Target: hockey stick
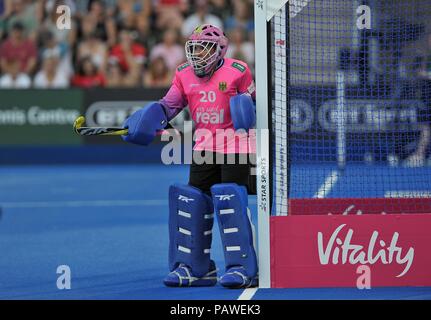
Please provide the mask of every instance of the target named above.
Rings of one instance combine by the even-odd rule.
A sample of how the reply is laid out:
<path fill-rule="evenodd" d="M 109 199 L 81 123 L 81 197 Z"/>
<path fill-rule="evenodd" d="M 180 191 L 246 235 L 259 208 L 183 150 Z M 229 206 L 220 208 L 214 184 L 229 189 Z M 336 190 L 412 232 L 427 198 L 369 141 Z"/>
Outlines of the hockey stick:
<path fill-rule="evenodd" d="M 83 136 L 102 135 L 108 135 L 115 136 L 126 135 L 128 134 L 128 130 L 120 127 L 82 127 L 85 122 L 85 117 L 83 116 L 79 116 L 75 121 L 73 127 L 74 131 L 79 135 Z"/>
<path fill-rule="evenodd" d="M 119 136 L 128 134 L 128 129 L 123 128 L 119 127 L 82 127 L 85 122 L 85 116 L 79 116 L 75 121 L 73 127 L 74 130 L 78 135 L 85 136 L 103 135 L 108 136 Z M 165 130 L 170 129 L 174 129 L 174 127 L 168 122 L 164 130 L 161 130 L 158 134 L 162 134 Z M 175 129 L 176 134 L 180 133 Z"/>

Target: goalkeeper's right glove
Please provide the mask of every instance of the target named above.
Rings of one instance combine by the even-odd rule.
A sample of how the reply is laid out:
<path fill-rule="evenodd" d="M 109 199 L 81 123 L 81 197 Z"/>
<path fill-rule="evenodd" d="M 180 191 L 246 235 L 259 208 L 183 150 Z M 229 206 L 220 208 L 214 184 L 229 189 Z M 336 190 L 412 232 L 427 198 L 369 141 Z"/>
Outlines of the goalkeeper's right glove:
<path fill-rule="evenodd" d="M 162 130 L 166 127 L 168 123 L 166 115 L 162 105 L 157 102 L 153 102 L 132 114 L 124 123 L 123 127 L 128 129 L 128 135 L 122 136 L 122 139 L 127 142 L 145 146 L 151 143 L 156 136 L 158 131 Z"/>

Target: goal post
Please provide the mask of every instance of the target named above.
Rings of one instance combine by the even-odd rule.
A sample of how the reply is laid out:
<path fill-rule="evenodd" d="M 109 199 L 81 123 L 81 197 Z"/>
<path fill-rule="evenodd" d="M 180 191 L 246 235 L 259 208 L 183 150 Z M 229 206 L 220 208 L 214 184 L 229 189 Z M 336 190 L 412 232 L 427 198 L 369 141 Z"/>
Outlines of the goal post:
<path fill-rule="evenodd" d="M 262 288 L 270 288 L 270 229 L 270 180 L 269 176 L 270 172 L 269 164 L 270 160 L 270 148 L 269 141 L 270 119 L 269 112 L 271 104 L 268 94 L 269 85 L 271 77 L 268 72 L 270 65 L 268 61 L 270 47 L 267 43 L 271 36 L 268 31 L 269 25 L 267 18 L 267 0 L 255 1 L 255 46 L 256 50 L 255 55 L 256 103 L 256 128 L 257 132 L 256 139 L 257 148 L 256 163 L 257 193 L 258 227 L 258 245 L 259 267 L 259 286 Z"/>
<path fill-rule="evenodd" d="M 274 1 L 255 1 L 255 44 L 268 44 L 263 46 L 256 45 L 256 82 L 257 94 L 256 98 L 257 126 L 257 188 L 258 210 L 259 242 L 259 278 L 260 287 L 265 288 L 270 287 L 270 214 L 281 215 L 288 215 L 288 191 L 290 180 L 288 166 L 290 153 L 288 144 L 289 126 L 286 121 L 290 112 L 288 100 L 289 66 L 287 62 L 288 56 L 289 38 L 288 40 L 289 11 L 286 6 L 287 0 L 276 0 Z M 273 165 L 277 168 L 275 176 L 274 174 Z"/>

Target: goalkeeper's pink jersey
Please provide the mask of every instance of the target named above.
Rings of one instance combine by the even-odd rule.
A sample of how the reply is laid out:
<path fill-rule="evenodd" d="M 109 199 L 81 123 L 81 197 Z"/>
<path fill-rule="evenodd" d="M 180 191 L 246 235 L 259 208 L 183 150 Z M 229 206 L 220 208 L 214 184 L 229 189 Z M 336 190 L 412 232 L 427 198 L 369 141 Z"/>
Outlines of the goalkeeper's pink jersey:
<path fill-rule="evenodd" d="M 195 141 L 194 150 L 204 150 L 222 153 L 255 153 L 255 130 L 250 130 L 249 134 L 242 132 L 234 132 L 230 111 L 230 97 L 242 93 L 248 93 L 255 99 L 255 87 L 251 71 L 245 63 L 238 60 L 225 58 L 222 63 L 209 80 L 201 79 L 195 75 L 191 66 L 186 63 L 178 67 L 170 89 L 164 98 L 160 101 L 168 112 L 168 118 L 171 118 L 188 105 L 195 125 Z"/>

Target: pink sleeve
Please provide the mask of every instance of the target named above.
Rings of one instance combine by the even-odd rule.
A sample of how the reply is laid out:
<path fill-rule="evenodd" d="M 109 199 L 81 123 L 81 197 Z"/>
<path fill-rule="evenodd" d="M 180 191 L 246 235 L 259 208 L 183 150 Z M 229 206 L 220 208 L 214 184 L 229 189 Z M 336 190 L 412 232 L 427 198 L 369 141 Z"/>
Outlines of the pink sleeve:
<path fill-rule="evenodd" d="M 187 100 L 184 93 L 183 87 L 177 73 L 174 78 L 171 86 L 169 90 L 165 96 L 159 101 L 161 103 L 165 110 L 168 120 L 170 120 L 176 116 L 187 104 Z"/>
<path fill-rule="evenodd" d="M 247 67 L 245 71 L 242 75 L 240 79 L 239 78 L 238 91 L 240 93 L 249 93 L 252 97 L 254 101 L 255 99 L 255 94 L 256 96 L 255 88 L 255 84 L 250 70 L 247 65 Z"/>

